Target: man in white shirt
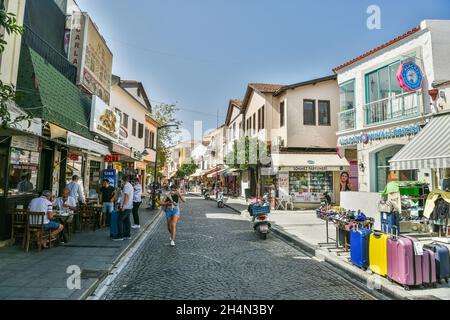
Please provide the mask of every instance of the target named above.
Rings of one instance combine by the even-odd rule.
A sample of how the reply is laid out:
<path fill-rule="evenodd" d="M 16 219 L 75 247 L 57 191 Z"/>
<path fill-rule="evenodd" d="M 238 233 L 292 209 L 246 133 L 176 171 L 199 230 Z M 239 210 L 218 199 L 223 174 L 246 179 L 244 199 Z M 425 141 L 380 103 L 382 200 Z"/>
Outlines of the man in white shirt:
<path fill-rule="evenodd" d="M 131 223 L 130 216 L 132 212 L 133 206 L 133 201 L 134 191 L 133 187 L 129 181 L 129 177 L 127 176 L 122 177 L 123 187 L 119 208 L 119 219 L 118 224 L 119 234 L 118 238 L 112 239 L 115 241 L 120 241 L 127 240 L 131 239 Z"/>
<path fill-rule="evenodd" d="M 71 182 L 65 187 L 69 189 L 69 195 L 75 199 L 77 204 L 77 206 L 80 202 L 84 204 L 86 203 L 83 192 L 79 183 L 78 184 L 79 178 L 77 175 L 74 175 Z M 74 228 L 77 232 L 79 231 L 80 221 L 80 215 L 76 213 L 75 218 L 75 224 Z"/>
<path fill-rule="evenodd" d="M 29 207 L 29 212 L 41 212 L 45 213 L 44 218 L 44 230 L 53 230 L 51 233 L 51 237 L 54 238 L 61 232 L 63 231 L 64 227 L 58 223 L 51 220 L 54 215 L 53 209 L 53 205 L 51 201 L 54 197 L 50 191 L 43 191 L 42 196 L 34 199 L 30 202 Z M 42 245 L 44 248 L 47 247 L 47 243 L 43 242 Z"/>
<path fill-rule="evenodd" d="M 133 206 L 132 210 L 134 225 L 131 227 L 135 229 L 140 229 L 139 212 L 139 208 L 142 203 L 142 186 L 138 178 L 134 178 L 134 183 Z"/>
<path fill-rule="evenodd" d="M 76 209 L 77 205 L 76 199 L 69 195 L 70 194 L 70 190 L 66 187 L 63 191 L 63 196 L 56 199 L 53 204 L 56 208 L 56 210 L 60 211 L 64 211 L 68 209 L 72 211 Z"/>

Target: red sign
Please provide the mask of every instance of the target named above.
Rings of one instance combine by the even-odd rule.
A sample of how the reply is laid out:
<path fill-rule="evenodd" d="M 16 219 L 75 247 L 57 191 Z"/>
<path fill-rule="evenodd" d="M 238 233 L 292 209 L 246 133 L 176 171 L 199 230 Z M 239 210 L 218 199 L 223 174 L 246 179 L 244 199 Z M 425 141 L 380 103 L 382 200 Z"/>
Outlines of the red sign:
<path fill-rule="evenodd" d="M 107 155 L 104 157 L 104 161 L 107 162 L 119 162 L 120 160 L 120 155 L 116 154 L 110 154 L 112 155 Z"/>
<path fill-rule="evenodd" d="M 78 161 L 79 159 L 79 155 L 75 154 L 69 154 L 68 157 L 69 160 L 74 161 Z"/>

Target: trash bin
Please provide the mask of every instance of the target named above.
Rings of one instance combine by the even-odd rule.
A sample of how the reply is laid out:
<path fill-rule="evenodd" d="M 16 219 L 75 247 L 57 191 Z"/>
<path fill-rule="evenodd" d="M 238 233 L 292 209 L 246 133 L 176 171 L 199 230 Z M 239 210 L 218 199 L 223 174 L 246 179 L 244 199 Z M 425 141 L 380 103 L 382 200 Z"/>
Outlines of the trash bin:
<path fill-rule="evenodd" d="M 244 188 L 244 192 L 246 201 L 248 201 L 249 198 L 251 198 L 251 189 L 249 188 L 245 189 Z"/>

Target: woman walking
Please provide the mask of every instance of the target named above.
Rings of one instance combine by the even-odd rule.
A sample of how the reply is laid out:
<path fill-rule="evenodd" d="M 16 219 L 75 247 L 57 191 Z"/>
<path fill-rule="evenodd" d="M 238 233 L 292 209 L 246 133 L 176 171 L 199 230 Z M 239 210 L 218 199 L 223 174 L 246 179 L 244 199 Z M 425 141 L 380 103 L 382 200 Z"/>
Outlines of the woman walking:
<path fill-rule="evenodd" d="M 180 214 L 179 201 L 186 202 L 185 198 L 181 195 L 177 186 L 173 184 L 170 188 L 170 192 L 167 193 L 165 202 L 163 204 L 166 208 L 165 210 L 168 230 L 170 234 L 170 244 L 173 248 L 175 246 L 176 232 L 177 224 L 180 218 Z"/>

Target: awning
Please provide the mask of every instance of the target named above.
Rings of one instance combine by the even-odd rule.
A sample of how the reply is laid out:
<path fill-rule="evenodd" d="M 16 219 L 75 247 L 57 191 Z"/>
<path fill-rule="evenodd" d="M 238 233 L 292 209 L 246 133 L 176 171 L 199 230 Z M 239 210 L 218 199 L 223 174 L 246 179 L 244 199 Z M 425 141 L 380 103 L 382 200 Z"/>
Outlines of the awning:
<path fill-rule="evenodd" d="M 108 147 L 104 145 L 91 140 L 85 138 L 69 131 L 67 134 L 67 145 L 72 146 L 79 148 L 83 150 L 87 150 L 100 154 L 101 156 L 108 155 L 110 152 Z"/>
<path fill-rule="evenodd" d="M 195 173 L 189 176 L 192 177 L 199 177 L 203 175 L 205 171 L 201 169 L 197 169 Z"/>
<path fill-rule="evenodd" d="M 223 173 L 223 172 L 227 170 L 227 168 L 223 168 L 207 175 L 207 178 L 211 178 L 216 177 Z"/>
<path fill-rule="evenodd" d="M 308 171 L 312 170 L 331 171 L 339 171 L 346 167 L 350 166 L 349 162 L 345 158 L 341 159 L 337 154 L 329 153 L 307 153 L 297 154 L 291 153 L 293 154 L 272 154 L 272 167 L 292 167 L 292 171 Z"/>
<path fill-rule="evenodd" d="M 390 164 L 391 170 L 414 170 L 425 169 L 448 168 L 450 167 L 450 114 L 434 117 L 416 137 L 404 147 L 391 159 Z"/>
<path fill-rule="evenodd" d="M 226 176 L 236 176 L 240 175 L 237 173 L 242 170 L 234 168 L 229 169 L 231 168 L 228 169 L 224 171 L 226 172 L 223 172 L 223 175 Z"/>

